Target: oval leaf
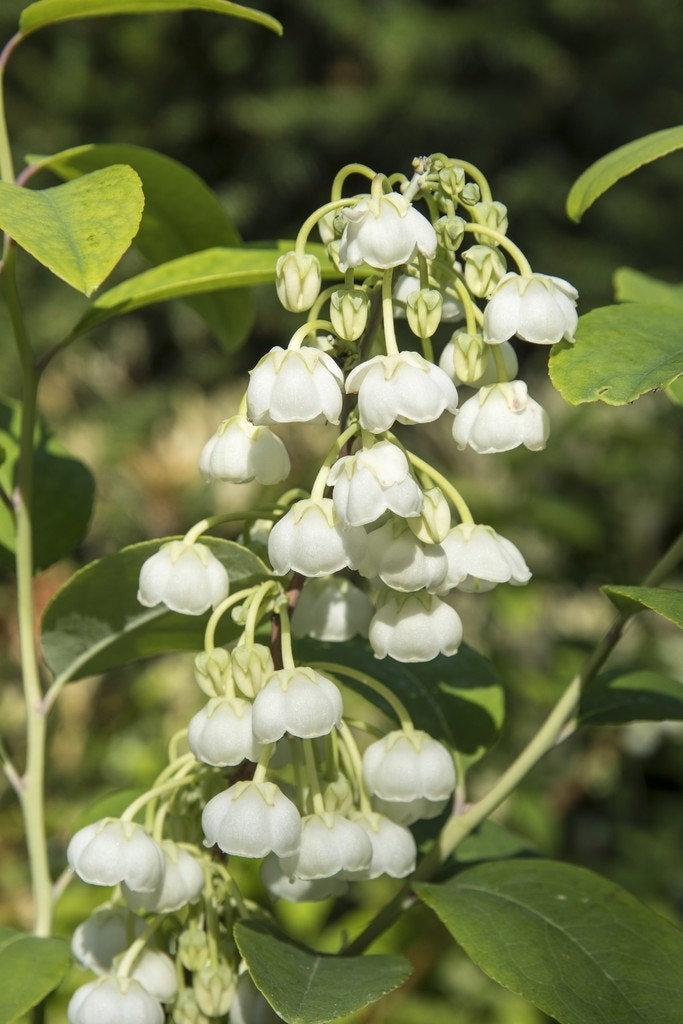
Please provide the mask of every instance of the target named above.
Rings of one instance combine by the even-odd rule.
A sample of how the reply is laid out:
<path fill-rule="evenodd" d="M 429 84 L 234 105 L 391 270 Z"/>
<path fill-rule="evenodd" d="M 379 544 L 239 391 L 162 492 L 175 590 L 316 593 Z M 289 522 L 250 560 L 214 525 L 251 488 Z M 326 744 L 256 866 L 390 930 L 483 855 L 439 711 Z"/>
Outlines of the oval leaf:
<path fill-rule="evenodd" d="M 32 507 L 32 517 L 35 569 L 41 571 L 72 552 L 86 534 L 94 502 L 95 484 L 92 475 L 86 466 L 67 452 L 43 425 L 38 425 L 35 437 L 35 468 Z M 6 494 L 11 494 L 16 486 L 17 466 L 19 447 L 21 408 L 19 404 L 8 399 L 0 399 L 0 441 L 5 457 L 0 467 L 0 484 Z M 0 502 L 0 559 L 7 564 L 13 564 L 16 532 L 14 517 L 4 502 Z"/>
<path fill-rule="evenodd" d="M 166 13 L 175 11 L 198 10 L 227 15 L 255 22 L 281 35 L 283 27 L 275 18 L 256 10 L 225 0 L 38 0 L 23 11 L 20 18 L 20 27 L 22 34 L 26 35 L 42 27 L 62 21 L 90 17 L 128 14 Z"/>
<path fill-rule="evenodd" d="M 578 725 L 607 724 L 611 725 L 639 721 L 683 720 L 683 683 L 656 672 L 648 671 L 639 671 L 625 674 L 606 673 L 597 677 L 582 695 L 578 712 Z"/>
<path fill-rule="evenodd" d="M 171 158 L 139 146 L 120 144 L 82 145 L 49 157 L 29 158 L 34 170 L 48 169 L 68 181 L 111 164 L 125 164 L 132 167 L 140 177 L 145 197 L 145 205 L 139 229 L 134 241 L 135 247 L 155 266 L 188 254 L 215 247 L 237 247 L 242 241 L 231 219 L 212 191 L 194 172 Z M 223 289 L 187 300 L 229 349 L 237 347 L 247 336 L 253 323 L 253 302 L 249 290 L 233 288 L 229 291 Z"/>
<path fill-rule="evenodd" d="M 159 549 L 161 545 L 172 537 L 134 545 L 92 563 L 76 573 L 56 595 L 47 607 L 43 616 L 41 637 L 44 657 L 48 666 L 59 680 L 71 681 L 118 667 L 143 658 L 173 651 L 202 649 L 205 628 L 210 615 L 188 616 L 168 611 L 164 606 L 145 608 L 137 602 L 138 579 L 142 563 Z M 203 537 L 201 542 L 207 544 L 228 570 L 232 592 L 270 576 L 264 564 L 253 554 L 239 544 L 217 538 Z M 217 646 L 239 636 L 240 629 L 229 614 L 223 617 L 216 635 Z"/>
<path fill-rule="evenodd" d="M 468 955 L 493 979 L 533 1003 L 561 1024 L 584 1024 L 595 1021 L 625 1024 L 678 1024 L 683 1003 L 683 933 L 618 886 L 582 868 L 545 860 L 522 859 L 493 862 L 469 868 L 442 885 L 420 884 L 415 887 L 420 897 L 433 908 Z"/>
<path fill-rule="evenodd" d="M 568 402 L 575 405 L 599 400 L 611 405 L 626 404 L 655 389 L 664 388 L 683 374 L 683 347 L 680 342 L 683 329 L 683 310 L 651 304 L 628 303 L 595 309 L 580 318 L 574 346 L 564 342 L 552 347 L 549 363 L 549 372 L 553 384 Z"/>
<path fill-rule="evenodd" d="M 2 994 L 0 998 L 0 1024 L 10 1024 L 38 1004 L 59 985 L 69 969 L 71 962 L 70 946 L 62 939 L 29 936 L 7 927 L 0 927 L 0 976 L 2 980 Z"/>
<path fill-rule="evenodd" d="M 621 612 L 634 613 L 644 609 L 653 611 L 677 625 L 679 628 L 683 628 L 683 591 L 666 588 L 653 588 L 633 586 L 618 586 L 608 585 L 600 588 Z"/>
<path fill-rule="evenodd" d="M 319 954 L 295 944 L 279 932 L 271 931 L 262 923 L 241 921 L 236 925 L 234 933 L 236 942 L 254 982 L 273 1008 L 287 1024 L 324 1024 L 346 1015 L 371 1003 L 403 984 L 413 971 L 410 963 L 401 956 L 383 955 L 344 957 Z"/>
<path fill-rule="evenodd" d="M 139 226 L 144 204 L 141 182 L 135 171 L 128 166 L 116 165 L 86 175 L 75 181 L 38 191 L 0 182 L 0 226 L 23 248 L 58 277 L 86 295 L 90 295 L 105 279 L 128 248 Z"/>
<path fill-rule="evenodd" d="M 631 268 L 618 268 L 614 275 L 615 298 L 619 302 L 635 302 L 653 304 L 683 308 L 683 285 L 676 285 L 664 282 Z"/>
<path fill-rule="evenodd" d="M 644 165 L 683 147 L 683 125 L 650 134 L 626 144 L 601 158 L 580 175 L 570 190 L 567 200 L 566 207 L 568 216 L 577 222 L 596 199 L 618 181 Z"/>

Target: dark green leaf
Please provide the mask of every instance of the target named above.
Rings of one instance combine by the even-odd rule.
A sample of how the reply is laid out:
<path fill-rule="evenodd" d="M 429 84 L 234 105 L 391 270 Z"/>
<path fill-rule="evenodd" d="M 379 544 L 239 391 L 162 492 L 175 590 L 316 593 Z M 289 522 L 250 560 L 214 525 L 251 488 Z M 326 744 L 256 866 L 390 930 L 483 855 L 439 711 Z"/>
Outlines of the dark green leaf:
<path fill-rule="evenodd" d="M 618 181 L 644 165 L 683 147 L 683 125 L 659 131 L 637 139 L 620 147 L 601 158 L 580 175 L 570 190 L 566 205 L 568 216 L 577 222 L 596 199 Z"/>
<path fill-rule="evenodd" d="M 634 613 L 642 609 L 650 610 L 676 624 L 679 628 L 683 628 L 683 591 L 666 588 L 654 588 L 631 586 L 617 586 L 611 585 L 600 588 L 621 612 Z"/>
<path fill-rule="evenodd" d="M 421 884 L 414 886 L 422 899 L 433 908 L 468 955 L 493 979 L 520 995 L 563 1024 L 679 1024 L 683 1002 L 683 932 L 661 918 L 620 887 L 582 868 L 540 859 L 521 859 L 483 864 L 466 870 L 443 884 Z"/>
<path fill-rule="evenodd" d="M 653 671 L 639 671 L 626 674 L 608 673 L 597 677 L 582 695 L 578 713 L 578 724 L 618 724 L 635 721 L 683 720 L 683 683 Z"/>
<path fill-rule="evenodd" d="M 619 268 L 614 275 L 615 299 L 620 302 L 633 302 L 671 306 L 679 308 L 683 307 L 683 285 L 666 283 L 630 268 Z"/>
<path fill-rule="evenodd" d="M 2 182 L 0 186 L 0 225 L 17 243 L 54 274 L 88 296 L 104 281 L 129 246 L 138 229 L 145 199 L 139 177 L 131 167 L 115 165 L 97 171 L 65 184 L 39 191 Z"/>
<path fill-rule="evenodd" d="M 401 956 L 382 955 L 343 957 L 319 954 L 296 944 L 280 933 L 268 929 L 262 923 L 241 921 L 235 926 L 235 940 L 256 985 L 286 1024 L 324 1024 L 351 1013 L 380 998 L 405 982 L 412 972 L 410 963 Z"/>
<path fill-rule="evenodd" d="M 528 840 L 517 835 L 498 823 L 487 819 L 474 831 L 468 835 L 456 849 L 453 855 L 454 860 L 460 864 L 469 864 L 482 861 L 489 861 L 503 859 L 532 854 L 534 849 Z"/>
<path fill-rule="evenodd" d="M 504 693 L 498 676 L 491 662 L 463 643 L 457 654 L 450 657 L 440 656 L 427 663 L 406 665 L 387 658 L 378 661 L 365 641 L 356 639 L 343 644 L 329 644 L 310 641 L 300 642 L 296 648 L 306 660 L 338 663 L 342 674 L 344 665 L 379 678 L 396 693 L 407 708 L 416 726 L 447 743 L 457 752 L 460 771 L 464 770 L 480 758 L 496 740 L 504 718 Z M 343 677 L 349 685 L 365 696 L 375 699 L 369 689 L 347 677 Z"/>
<path fill-rule="evenodd" d="M 241 241 L 233 222 L 215 195 L 195 173 L 176 161 L 143 147 L 122 144 L 85 145 L 47 157 L 29 159 L 36 169 L 45 168 L 68 180 L 112 164 L 130 165 L 140 177 L 145 195 L 145 207 L 134 245 L 155 266 L 195 252 L 216 247 L 237 247 Z M 247 288 L 227 290 L 223 288 L 192 298 L 190 291 L 185 292 L 188 301 L 229 349 L 238 346 L 250 332 L 254 313 L 251 295 Z"/>
<path fill-rule="evenodd" d="M 42 27 L 62 21 L 88 17 L 130 14 L 162 13 L 189 10 L 199 10 L 228 15 L 258 23 L 282 35 L 282 26 L 276 19 L 259 11 L 225 0 L 38 0 L 25 8 L 20 17 L 20 30 L 25 36 Z"/>
<path fill-rule="evenodd" d="M 29 936 L 8 927 L 0 927 L 0 975 L 2 982 L 0 993 L 0 1024 L 10 1024 L 38 1004 L 58 986 L 70 968 L 71 956 L 68 944 L 60 939 Z"/>
<path fill-rule="evenodd" d="M 597 308 L 580 318 L 574 346 L 563 341 L 552 348 L 549 363 L 549 371 L 553 383 L 567 401 L 574 405 L 599 400 L 611 405 L 625 404 L 652 390 L 665 387 L 683 374 L 683 346 L 681 340 L 683 329 L 683 309 L 640 302 Z"/>
<path fill-rule="evenodd" d="M 138 579 L 142 563 L 157 551 L 167 538 L 134 545 L 90 564 L 75 574 L 47 606 L 42 623 L 42 644 L 45 661 L 56 677 L 76 680 L 158 654 L 180 650 L 201 650 L 209 612 L 201 616 L 188 616 L 168 611 L 162 606 L 150 609 L 142 607 L 137 601 Z M 263 563 L 248 550 L 234 542 L 202 536 L 202 542 L 207 544 L 229 571 L 232 593 L 270 575 Z M 239 630 L 228 613 L 222 620 L 216 635 L 216 644 L 223 644 L 237 637 Z"/>
<path fill-rule="evenodd" d="M 34 542 L 34 565 L 37 570 L 43 569 L 71 553 L 85 535 L 93 506 L 95 487 L 93 478 L 86 466 L 69 454 L 47 430 L 44 425 L 38 425 L 35 435 L 35 473 L 32 515 Z M 0 468 L 0 484 L 6 493 L 11 494 L 16 484 L 17 462 L 19 447 L 21 409 L 18 403 L 5 399 L 0 399 L 0 438 L 6 457 Z M 8 565 L 12 563 L 15 549 L 15 519 L 5 504 L 0 501 L 0 560 Z"/>

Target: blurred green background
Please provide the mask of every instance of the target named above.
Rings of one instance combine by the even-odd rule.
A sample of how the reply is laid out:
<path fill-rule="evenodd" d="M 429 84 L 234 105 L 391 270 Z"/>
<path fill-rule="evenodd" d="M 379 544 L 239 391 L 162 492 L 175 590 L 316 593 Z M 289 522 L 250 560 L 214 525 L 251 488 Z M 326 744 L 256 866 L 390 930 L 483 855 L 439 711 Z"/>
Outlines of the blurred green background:
<path fill-rule="evenodd" d="M 674 282 L 681 279 L 683 154 L 675 154 L 617 185 L 576 227 L 563 214 L 570 184 L 591 161 L 635 137 L 683 122 L 683 6 L 670 0 L 343 0 L 271 0 L 261 6 L 285 24 L 282 40 L 254 25 L 197 13 L 87 20 L 53 27 L 33 35 L 13 56 L 6 77 L 7 112 L 18 168 L 25 153 L 46 154 L 87 142 L 127 141 L 155 149 L 188 165 L 214 188 L 248 242 L 291 237 L 308 213 L 326 200 L 333 175 L 345 163 L 358 160 L 384 172 L 409 171 L 413 156 L 438 150 L 480 165 L 510 213 L 510 233 L 538 270 L 568 279 L 579 288 L 581 312 L 612 301 L 611 274 L 625 264 Z M 524 373 L 553 418 L 549 449 L 482 458 L 454 453 L 446 427 L 424 432 L 423 452 L 459 481 L 477 516 L 520 544 L 535 574 L 530 587 L 462 599 L 467 638 L 497 663 L 508 688 L 509 720 L 502 740 L 478 771 L 474 790 L 483 788 L 530 735 L 553 698 L 610 619 L 609 606 L 596 589 L 602 583 L 637 583 L 683 522 L 680 410 L 659 394 L 622 409 L 565 406 L 545 378 L 545 351 L 524 352 Z M 254 489 L 208 488 L 197 476 L 198 451 L 220 420 L 236 408 L 246 370 L 265 347 L 284 343 L 298 321 L 279 308 L 272 289 L 258 289 L 256 328 L 246 348 L 227 355 L 197 316 L 179 303 L 134 314 L 78 343 L 52 364 L 44 382 L 43 411 L 61 439 L 96 474 L 98 495 L 91 531 L 72 561 L 39 576 L 36 601 L 42 605 L 77 565 L 135 540 L 177 533 L 214 508 L 257 500 Z M 499 816 L 543 851 L 602 871 L 674 919 L 683 913 L 681 781 L 683 758 L 680 730 L 649 727 L 584 732 L 554 753 Z M 106 788 L 144 784 L 164 762 L 166 737 L 199 706 L 187 659 L 174 658 L 69 688 L 59 707 L 51 738 L 50 821 L 55 869 L 62 868 L 64 844 L 83 806 Z M 489 982 L 459 954 L 437 929 L 416 919 L 408 927 L 418 979 L 402 1002 L 391 999 L 362 1019 L 395 1024 L 532 1024 L 543 1018 Z M 62 337 L 84 302 L 25 259 L 20 267 L 31 330 L 39 347 Z M 2 880 L 0 924 L 26 924 L 28 907 L 20 818 L 11 794 L 0 789 Z M 616 660 L 628 666 L 655 665 L 683 679 L 683 646 L 675 631 L 646 616 L 632 629 Z M 0 717 L 21 763 L 21 721 L 12 584 L 8 576 L 0 592 L 5 637 Z M 287 438 L 304 482 L 322 442 L 301 429 Z M 2 390 L 17 396 L 18 376 L 4 314 L 0 313 Z M 65 901 L 60 926 L 66 930 L 83 915 L 88 894 L 74 887 Z M 12 36 L 23 2 L 2 0 L 0 38 Z"/>

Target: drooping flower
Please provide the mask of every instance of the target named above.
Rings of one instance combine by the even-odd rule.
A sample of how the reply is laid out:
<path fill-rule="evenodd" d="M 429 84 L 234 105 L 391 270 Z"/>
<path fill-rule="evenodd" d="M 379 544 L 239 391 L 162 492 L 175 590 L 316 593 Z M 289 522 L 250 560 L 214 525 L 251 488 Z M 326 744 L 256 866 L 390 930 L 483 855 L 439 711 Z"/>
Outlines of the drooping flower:
<path fill-rule="evenodd" d="M 160 1002 L 165 1003 L 172 1002 L 178 992 L 178 981 L 174 962 L 168 954 L 158 949 L 145 948 L 138 956 L 130 975 L 131 979 L 138 982 L 149 994 Z M 127 1024 L 132 1018 L 128 1015 L 125 1019 Z"/>
<path fill-rule="evenodd" d="M 522 555 L 514 544 L 494 531 L 492 527 L 481 524 L 462 523 L 452 529 L 441 544 L 448 558 L 448 571 L 443 585 L 446 590 L 455 587 L 465 591 L 487 591 L 501 583 L 508 582 L 513 585 L 525 585 L 532 576 Z"/>
<path fill-rule="evenodd" d="M 439 590 L 444 581 L 448 565 L 446 555 L 440 545 L 421 542 L 403 520 L 392 519 L 370 534 L 365 557 L 356 566 L 361 575 L 371 578 L 377 576 L 389 587 L 399 592 L 415 592 L 423 589 L 433 592 Z"/>
<path fill-rule="evenodd" d="M 228 1024 L 280 1024 L 282 1018 L 273 1010 L 259 990 L 257 989 L 248 972 L 244 971 L 239 977 L 234 997 L 228 1015 Z"/>
<path fill-rule="evenodd" d="M 204 873 L 198 860 L 185 849 L 169 839 L 165 839 L 160 842 L 164 860 L 164 870 L 162 878 L 151 892 L 141 892 L 131 889 L 124 881 L 122 885 L 122 894 L 129 908 L 137 912 L 160 913 L 170 913 L 198 900 L 205 883 Z"/>
<path fill-rule="evenodd" d="M 433 801 L 440 801 L 448 798 L 455 788 L 455 771 L 452 757 L 445 747 L 426 732 L 419 730 L 395 730 L 369 745 L 363 753 L 363 776 L 369 791 L 384 800 L 401 802 L 424 798 Z"/>
<path fill-rule="evenodd" d="M 577 292 L 572 285 L 560 278 L 539 274 L 524 276 L 514 273 L 508 273 L 502 277 L 490 298 L 484 312 L 484 337 L 489 344 L 497 344 L 508 340 L 515 335 L 531 343 L 551 345 L 563 339 L 573 342 L 578 319 L 576 308 Z"/>
<path fill-rule="evenodd" d="M 348 882 L 338 876 L 312 879 L 305 879 L 290 875 L 278 858 L 273 854 L 269 854 L 262 863 L 260 873 L 261 880 L 271 899 L 284 899 L 290 902 L 318 902 L 329 898 L 344 895 L 348 889 Z"/>
<path fill-rule="evenodd" d="M 318 499 L 304 499 L 294 503 L 290 509 L 273 527 L 268 539 L 268 556 L 275 571 L 279 576 L 294 571 L 309 577 L 318 577 L 334 573 L 345 567 L 352 567 L 364 551 L 367 540 L 365 532 L 362 528 L 354 527 L 344 529 L 338 517 L 331 498 Z"/>
<path fill-rule="evenodd" d="M 188 727 L 188 745 L 198 760 L 211 766 L 221 767 L 238 765 L 244 760 L 257 761 L 261 751 L 260 744 L 255 740 L 252 730 L 252 706 L 249 701 L 238 697 L 217 697 L 210 700 L 208 704 L 193 716 Z"/>
<path fill-rule="evenodd" d="M 164 860 L 162 849 L 140 824 L 115 818 L 104 818 L 83 828 L 74 834 L 67 848 L 67 859 L 70 866 L 81 879 L 89 884 L 109 886 L 124 882 L 133 890 L 143 892 L 152 892 L 163 878 Z"/>
<path fill-rule="evenodd" d="M 372 603 L 367 595 L 347 579 L 338 575 L 307 580 L 294 610 L 291 626 L 293 635 L 297 637 L 307 636 L 326 642 L 343 642 L 357 635 L 366 636 L 373 611 Z"/>
<path fill-rule="evenodd" d="M 226 598 L 229 592 L 229 577 L 225 568 L 206 544 L 174 540 L 165 544 L 153 555 L 144 562 L 140 571 L 137 599 L 144 607 L 154 607 L 162 603 L 172 611 L 190 615 L 200 615 Z"/>
<path fill-rule="evenodd" d="M 363 428 L 378 434 L 388 430 L 396 420 L 407 425 L 435 421 L 445 410 L 455 413 L 458 400 L 455 385 L 444 371 L 415 352 L 408 351 L 392 355 L 378 355 L 358 365 L 346 378 L 347 393 L 358 393 L 359 418 Z"/>
<path fill-rule="evenodd" d="M 338 813 L 325 812 L 306 816 L 302 821 L 301 845 L 297 854 L 289 858 L 281 858 L 281 865 L 291 876 L 311 880 L 330 877 L 343 873 L 351 875 L 369 868 L 372 858 L 372 844 L 365 830 L 358 824 Z"/>
<path fill-rule="evenodd" d="M 342 457 L 332 466 L 327 483 L 333 488 L 332 499 L 340 520 L 344 526 L 361 526 L 372 522 L 388 511 L 405 518 L 419 515 L 423 504 L 422 492 L 411 474 L 408 460 L 401 448 L 389 441 L 380 441 L 369 449 L 365 448 L 353 455 Z"/>
<path fill-rule="evenodd" d="M 415 867 L 417 852 L 415 840 L 412 834 L 407 828 L 376 812 L 354 812 L 351 816 L 351 820 L 362 827 L 368 835 L 372 845 L 372 859 L 369 867 L 357 873 L 354 877 L 372 879 L 384 874 L 396 878 L 404 878 L 413 871 Z"/>
<path fill-rule="evenodd" d="M 290 460 L 284 444 L 267 426 L 255 426 L 246 416 L 236 415 L 224 421 L 202 449 L 199 464 L 200 472 L 208 479 L 245 483 L 254 480 L 264 485 L 275 484 L 286 478 L 290 471 Z"/>
<path fill-rule="evenodd" d="M 436 232 L 428 219 L 421 214 L 399 193 L 392 192 L 379 196 L 367 196 L 353 206 L 343 210 L 342 215 L 348 222 L 341 239 L 339 251 L 340 268 L 344 270 L 366 264 L 377 269 L 385 270 L 409 262 L 419 253 L 431 258 L 435 255 L 437 246 Z"/>
<path fill-rule="evenodd" d="M 208 801 L 202 813 L 202 827 L 206 837 L 206 846 L 217 844 L 224 853 L 259 859 L 272 851 L 279 857 L 293 856 L 299 849 L 301 834 L 301 818 L 295 806 L 273 782 L 240 781 Z"/>
<path fill-rule="evenodd" d="M 369 628 L 369 640 L 376 658 L 389 656 L 404 663 L 429 661 L 439 654 L 451 655 L 456 653 L 462 640 L 463 630 L 461 619 L 453 607 L 433 594 L 421 591 L 416 593 L 400 594 L 391 593 L 378 606 Z"/>
<path fill-rule="evenodd" d="M 324 676 L 310 668 L 298 666 L 294 668 L 277 670 L 258 693 L 253 703 L 252 726 L 255 737 L 262 743 L 274 743 L 286 733 L 303 738 L 312 738 L 326 735 L 340 725 L 343 709 L 341 693 L 336 685 Z"/>
<path fill-rule="evenodd" d="M 549 433 L 549 419 L 547 413 L 534 399 L 530 398 L 524 381 L 516 380 L 496 384 L 480 388 L 476 395 L 464 402 L 457 414 L 453 426 L 453 436 L 459 448 L 463 449 L 468 445 L 480 454 L 507 451 L 522 445 L 533 451 L 540 450 L 545 447 Z"/>
<path fill-rule="evenodd" d="M 121 907 L 106 903 L 98 908 L 74 930 L 71 942 L 71 949 L 74 957 L 81 966 L 99 975 L 112 973 L 114 959 L 128 947 L 132 938 L 139 937 L 145 926 L 145 922 L 125 907 Z"/>
<path fill-rule="evenodd" d="M 163 1024 L 165 1015 L 160 1002 L 147 991 L 140 982 L 134 979 L 115 976 L 103 976 L 76 989 L 69 1002 L 67 1012 L 69 1024 L 120 1024 L 124 1021 L 128 1024 Z"/>
<path fill-rule="evenodd" d="M 258 424 L 305 422 L 314 424 L 339 423 L 343 399 L 343 374 L 332 358 L 326 353 L 315 348 L 285 349 L 275 346 L 251 370 L 247 393 L 247 410 L 249 419 Z"/>

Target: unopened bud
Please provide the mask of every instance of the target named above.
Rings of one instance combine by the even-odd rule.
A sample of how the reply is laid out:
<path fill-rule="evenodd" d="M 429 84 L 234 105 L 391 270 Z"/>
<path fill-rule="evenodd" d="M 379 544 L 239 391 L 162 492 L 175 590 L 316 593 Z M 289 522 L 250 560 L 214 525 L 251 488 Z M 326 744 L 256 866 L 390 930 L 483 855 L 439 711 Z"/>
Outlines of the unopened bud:
<path fill-rule="evenodd" d="M 465 170 L 460 166 L 452 165 L 442 167 L 439 171 L 439 183 L 444 193 L 453 199 L 459 196 L 465 186 Z"/>
<path fill-rule="evenodd" d="M 471 247 L 462 254 L 465 262 L 465 280 L 470 291 L 477 297 L 484 298 L 491 294 L 506 270 L 505 260 L 500 250 L 489 245 L 476 245 Z"/>
<path fill-rule="evenodd" d="M 310 309 L 319 294 L 321 285 L 321 270 L 319 260 L 312 254 L 290 251 L 279 258 L 276 264 L 276 290 L 281 303 L 289 312 L 301 312 Z"/>
<path fill-rule="evenodd" d="M 182 932 L 178 939 L 178 956 L 184 968 L 192 972 L 198 972 L 210 963 L 210 949 L 207 935 L 195 925 Z"/>
<path fill-rule="evenodd" d="M 418 540 L 426 544 L 440 544 L 447 535 L 451 527 L 451 517 L 449 505 L 440 488 L 434 487 L 424 491 L 424 501 L 422 511 L 419 517 L 414 517 L 406 520 L 409 527 Z"/>
<path fill-rule="evenodd" d="M 470 182 L 465 185 L 460 194 L 459 198 L 466 206 L 473 206 L 480 201 L 481 195 L 479 186 L 475 182 Z"/>
<path fill-rule="evenodd" d="M 366 327 L 368 318 L 369 300 L 367 292 L 360 288 L 344 289 L 333 292 L 330 301 L 330 319 L 335 331 L 339 337 L 347 341 L 354 341 L 360 338 Z"/>
<path fill-rule="evenodd" d="M 199 1009 L 210 1017 L 217 1017 L 222 1016 L 228 1012 L 235 993 L 237 979 L 235 973 L 225 964 L 219 964 L 215 967 L 209 966 L 202 969 L 194 976 L 193 987 Z"/>
<path fill-rule="evenodd" d="M 195 680 L 204 693 L 211 697 L 224 695 L 229 692 L 231 675 L 230 655 L 224 648 L 217 648 L 211 651 L 204 651 L 197 655 L 194 660 Z"/>
<path fill-rule="evenodd" d="M 442 354 L 439 364 L 457 384 L 463 384 L 474 385 L 483 375 L 487 367 L 490 353 L 481 336 L 470 334 L 466 331 L 457 331 L 452 335 L 451 339 Z"/>
<path fill-rule="evenodd" d="M 173 1018 L 174 1024 L 212 1024 L 210 1018 L 204 1013 L 199 1008 L 195 994 L 192 989 L 182 989 L 179 993 L 173 1005 Z"/>
<path fill-rule="evenodd" d="M 505 236 L 508 225 L 507 207 L 502 203 L 497 201 L 479 202 L 472 208 L 472 215 L 475 222 L 491 228 Z M 476 241 L 486 244 L 489 240 L 485 234 L 479 235 L 475 233 Z"/>
<path fill-rule="evenodd" d="M 466 222 L 463 218 L 452 216 L 443 216 L 437 220 L 434 226 L 436 231 L 439 243 L 446 249 L 454 252 L 458 250 L 464 237 Z"/>
<path fill-rule="evenodd" d="M 234 681 L 239 690 L 247 697 L 254 698 L 261 689 L 265 682 L 275 671 L 274 665 L 269 648 L 260 644 L 254 644 L 248 647 L 244 646 L 235 647 L 232 652 L 232 672 Z"/>
<path fill-rule="evenodd" d="M 443 304 L 443 296 L 437 289 L 422 289 L 408 294 L 406 301 L 406 317 L 411 330 L 418 338 L 429 338 L 434 334 L 440 323 Z"/>

